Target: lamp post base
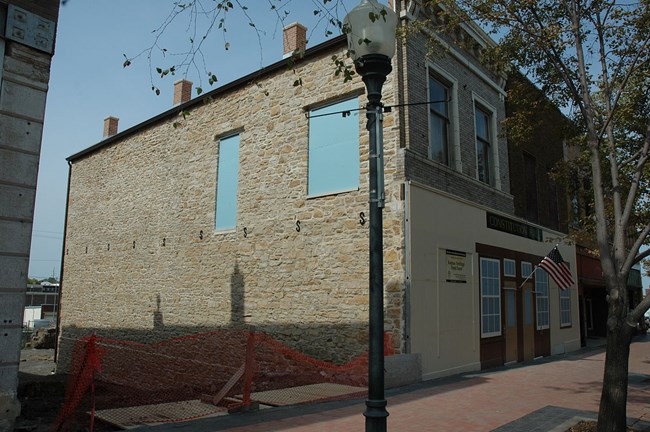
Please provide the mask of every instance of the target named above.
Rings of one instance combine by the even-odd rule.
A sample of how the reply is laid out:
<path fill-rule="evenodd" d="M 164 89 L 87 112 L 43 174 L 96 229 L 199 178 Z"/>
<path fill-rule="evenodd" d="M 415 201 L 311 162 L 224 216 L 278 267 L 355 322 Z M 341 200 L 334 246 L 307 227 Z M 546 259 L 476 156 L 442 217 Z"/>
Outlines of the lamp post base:
<path fill-rule="evenodd" d="M 386 409 L 387 401 L 385 400 L 366 400 L 366 411 L 363 413 L 366 418 L 366 432 L 387 432 L 387 418 L 389 414 Z"/>

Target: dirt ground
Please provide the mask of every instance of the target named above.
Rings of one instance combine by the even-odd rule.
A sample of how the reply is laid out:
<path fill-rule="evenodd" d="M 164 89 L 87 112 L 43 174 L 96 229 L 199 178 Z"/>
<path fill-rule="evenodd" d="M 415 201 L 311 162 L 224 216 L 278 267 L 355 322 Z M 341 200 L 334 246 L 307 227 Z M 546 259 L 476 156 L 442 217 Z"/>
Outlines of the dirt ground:
<path fill-rule="evenodd" d="M 19 369 L 19 375 L 18 396 L 21 403 L 21 413 L 16 422 L 15 432 L 45 432 L 50 430 L 58 414 L 64 398 L 64 391 L 65 377 L 55 374 L 54 349 L 26 349 L 21 351 L 21 361 Z"/>

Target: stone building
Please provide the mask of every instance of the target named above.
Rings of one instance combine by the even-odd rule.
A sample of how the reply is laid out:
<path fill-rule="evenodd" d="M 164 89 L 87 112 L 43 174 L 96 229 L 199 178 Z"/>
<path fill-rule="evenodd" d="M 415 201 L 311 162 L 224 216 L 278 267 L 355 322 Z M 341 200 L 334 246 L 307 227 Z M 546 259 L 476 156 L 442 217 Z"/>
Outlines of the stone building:
<path fill-rule="evenodd" d="M 0 431 L 12 431 L 15 418 L 20 410 L 16 395 L 24 308 L 38 168 L 46 100 L 59 6 L 59 1 L 44 2 L 35 0 L 0 0 L 0 349 Z"/>
<path fill-rule="evenodd" d="M 209 329 L 250 324 L 311 355 L 339 363 L 367 350 L 368 294 L 368 139 L 364 121 L 365 87 L 358 76 L 347 82 L 334 75 L 332 57 L 345 55 L 346 41 L 341 36 L 303 51 L 304 27 L 289 26 L 284 43 L 298 42 L 294 55 L 192 100 L 180 99 L 175 107 L 133 128 L 119 132 L 70 157 L 70 178 L 60 314 L 62 361 L 73 339 L 94 332 L 108 337 L 152 340 Z M 561 238 L 564 233 L 529 223 L 515 213 L 506 140 L 500 125 L 505 115 L 505 78 L 480 62 L 481 48 L 493 43 L 475 24 L 464 24 L 454 37 L 423 33 L 398 44 L 392 72 L 383 88 L 384 104 L 395 107 L 384 118 L 385 177 L 384 248 L 385 326 L 397 351 L 419 359 L 424 379 L 572 350 L 579 347 L 577 300 L 573 287 L 562 300 L 554 283 L 540 271 L 521 290 L 521 283 L 553 245 L 545 240 Z M 424 12 L 396 4 L 402 20 L 407 21 Z M 433 36 L 445 49 L 430 59 L 428 41 Z M 572 247 L 559 244 L 566 261 L 573 261 L 576 253 Z M 107 130 L 117 131 L 115 118 L 107 118 Z M 176 82 L 180 94 L 190 83 Z"/>

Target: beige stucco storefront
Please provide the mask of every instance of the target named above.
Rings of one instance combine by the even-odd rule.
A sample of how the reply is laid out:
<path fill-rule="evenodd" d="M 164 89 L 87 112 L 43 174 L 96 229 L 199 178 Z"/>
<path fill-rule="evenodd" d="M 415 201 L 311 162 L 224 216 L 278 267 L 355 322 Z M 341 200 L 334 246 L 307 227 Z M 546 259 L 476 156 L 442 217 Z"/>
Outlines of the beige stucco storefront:
<path fill-rule="evenodd" d="M 406 303 L 409 350 L 422 356 L 423 380 L 493 366 L 511 361 L 520 361 L 541 355 L 558 354 L 578 349 L 580 345 L 577 286 L 572 286 L 564 295 L 562 325 L 560 314 L 560 290 L 549 277 L 546 301 L 548 325 L 539 325 L 543 318 L 537 315 L 542 293 L 535 292 L 535 276 L 521 287 L 527 275 L 522 275 L 522 262 L 534 267 L 556 244 L 575 275 L 575 248 L 560 241 L 563 234 L 527 224 L 511 215 L 503 215 L 409 182 L 406 186 L 406 256 L 407 288 Z M 481 263 L 486 274 L 490 265 L 499 269 L 495 274 L 483 275 L 483 284 L 487 279 L 500 286 L 494 302 L 498 302 L 498 308 L 485 312 L 493 317 L 491 321 L 482 315 Z M 488 215 L 517 227 L 524 227 L 540 234 L 539 240 L 488 227 Z M 507 260 L 510 267 L 504 277 L 504 264 Z M 489 332 L 483 327 L 493 326 Z"/>

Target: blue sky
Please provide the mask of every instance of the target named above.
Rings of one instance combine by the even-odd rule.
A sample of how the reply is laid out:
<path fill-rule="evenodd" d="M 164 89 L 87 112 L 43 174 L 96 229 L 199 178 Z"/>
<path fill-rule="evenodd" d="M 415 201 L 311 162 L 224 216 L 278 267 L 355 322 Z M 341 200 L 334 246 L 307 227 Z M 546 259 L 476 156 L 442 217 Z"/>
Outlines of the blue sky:
<path fill-rule="evenodd" d="M 160 79 L 155 72 L 156 66 L 167 67 L 173 64 L 158 56 L 150 66 L 145 56 L 133 61 L 131 66 L 123 68 L 124 54 L 130 57 L 147 48 L 154 42 L 155 30 L 163 23 L 173 9 L 173 0 L 70 0 L 61 8 L 47 100 L 39 173 L 29 273 L 32 278 L 59 277 L 63 235 L 68 166 L 65 158 L 102 140 L 103 121 L 108 115 L 120 118 L 119 131 L 140 123 L 172 107 L 173 82 L 183 77 L 182 73 Z M 226 38 L 222 32 L 215 31 L 204 41 L 203 50 L 206 67 L 201 66 L 201 75 L 191 69 L 186 77 L 207 91 L 282 59 L 282 24 L 267 2 L 252 0 L 244 3 L 257 5 L 248 11 L 261 33 L 260 39 L 241 13 L 230 15 L 226 22 Z M 325 40 L 326 22 L 312 12 L 321 4 L 320 0 L 285 0 L 272 3 L 287 5 L 280 12 L 285 25 L 298 21 L 308 27 L 309 47 Z M 184 17 L 176 26 L 167 27 L 161 46 L 167 48 L 168 58 L 178 59 L 169 53 L 187 51 L 193 32 Z M 341 21 L 346 12 L 345 7 L 354 7 L 358 0 L 343 0 L 338 10 Z M 209 86 L 206 70 L 216 75 L 219 80 L 214 87 Z M 151 72 L 154 85 L 162 91 L 158 97 L 152 90 Z M 200 33 L 192 39 L 200 40 Z M 225 50 L 226 41 L 231 45 Z M 214 3 L 207 0 L 206 5 Z"/>

